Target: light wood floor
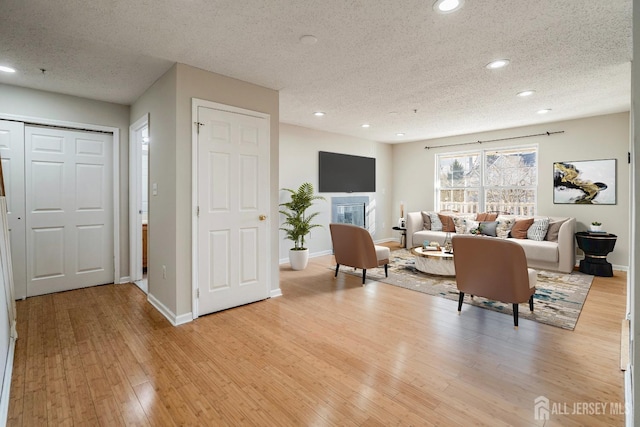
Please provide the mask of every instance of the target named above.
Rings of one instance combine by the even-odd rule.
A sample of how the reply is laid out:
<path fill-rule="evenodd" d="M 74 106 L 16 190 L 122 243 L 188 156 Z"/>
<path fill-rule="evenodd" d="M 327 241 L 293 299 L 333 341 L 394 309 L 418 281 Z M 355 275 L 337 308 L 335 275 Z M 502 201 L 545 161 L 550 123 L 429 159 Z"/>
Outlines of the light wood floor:
<path fill-rule="evenodd" d="M 207 316 L 175 329 L 146 302 L 144 294 L 134 285 L 109 285 L 18 301 L 18 332 L 8 424 L 12 426 L 106 425 L 223 425 L 296 426 L 468 425 L 515 426 L 544 425 L 534 419 L 534 398 L 544 395 L 565 412 L 572 412 L 576 402 L 623 403 L 623 373 L 619 371 L 620 327 L 625 308 L 625 274 L 617 271 L 614 278 L 596 278 L 574 332 L 520 319 L 520 330 L 514 330 L 510 316 L 468 306 L 458 317 L 455 302 L 371 281 L 363 288 L 358 277 L 341 274 L 334 280 L 330 256 L 314 259 L 304 272 L 281 268 L 281 286 L 284 296 Z M 610 415 L 610 405 L 604 415 L 552 414 L 546 425 L 623 426 L 624 415 Z"/>

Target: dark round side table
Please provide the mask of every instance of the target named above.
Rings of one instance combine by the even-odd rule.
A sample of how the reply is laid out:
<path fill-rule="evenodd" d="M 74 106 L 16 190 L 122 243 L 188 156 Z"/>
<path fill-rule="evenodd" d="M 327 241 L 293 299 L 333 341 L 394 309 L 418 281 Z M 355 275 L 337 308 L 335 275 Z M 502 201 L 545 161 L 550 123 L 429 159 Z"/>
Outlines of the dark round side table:
<path fill-rule="evenodd" d="M 396 231 L 400 231 L 401 232 L 400 239 L 400 246 L 404 247 L 406 242 L 406 234 L 407 228 L 395 226 L 391 228 Z"/>
<path fill-rule="evenodd" d="M 606 259 L 608 253 L 612 252 L 615 246 L 617 236 L 612 234 L 607 233 L 577 232 L 575 235 L 578 246 L 585 254 L 585 258 L 580 261 L 579 271 L 596 276 L 613 277 L 613 272 L 612 266 Z"/>

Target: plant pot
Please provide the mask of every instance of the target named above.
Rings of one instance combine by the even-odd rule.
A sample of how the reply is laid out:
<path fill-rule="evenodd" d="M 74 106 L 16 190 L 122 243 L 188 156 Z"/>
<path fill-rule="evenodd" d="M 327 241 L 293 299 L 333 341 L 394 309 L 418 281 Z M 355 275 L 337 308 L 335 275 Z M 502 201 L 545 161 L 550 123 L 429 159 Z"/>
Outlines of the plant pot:
<path fill-rule="evenodd" d="M 290 249 L 289 256 L 291 268 L 294 270 L 303 270 L 307 267 L 309 256 L 309 249 L 299 250 Z"/>
<path fill-rule="evenodd" d="M 591 225 L 590 227 L 590 231 L 595 232 L 600 232 L 602 231 L 602 227 L 600 224 L 599 226 Z"/>

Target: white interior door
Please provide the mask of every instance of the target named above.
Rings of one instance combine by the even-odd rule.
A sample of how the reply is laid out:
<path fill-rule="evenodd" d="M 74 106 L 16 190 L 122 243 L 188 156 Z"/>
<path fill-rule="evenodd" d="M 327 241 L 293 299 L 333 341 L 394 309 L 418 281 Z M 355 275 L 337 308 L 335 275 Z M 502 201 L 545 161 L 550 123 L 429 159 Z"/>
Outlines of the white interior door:
<path fill-rule="evenodd" d="M 26 228 L 25 207 L 24 155 L 24 123 L 0 120 L 0 155 L 2 159 L 2 166 L 6 197 L 8 225 L 9 229 L 15 298 L 23 299 L 27 296 L 26 273 L 26 246 L 25 232 Z"/>
<path fill-rule="evenodd" d="M 25 126 L 26 231 L 27 239 L 27 297 L 114 282 L 113 217 L 113 137 L 108 134 Z"/>
<path fill-rule="evenodd" d="M 268 298 L 269 294 L 268 264 L 269 196 L 269 117 L 262 114 L 245 111 L 238 113 L 199 106 L 197 112 L 199 125 L 197 161 L 197 203 L 199 208 L 197 241 L 198 300 L 198 316 Z"/>

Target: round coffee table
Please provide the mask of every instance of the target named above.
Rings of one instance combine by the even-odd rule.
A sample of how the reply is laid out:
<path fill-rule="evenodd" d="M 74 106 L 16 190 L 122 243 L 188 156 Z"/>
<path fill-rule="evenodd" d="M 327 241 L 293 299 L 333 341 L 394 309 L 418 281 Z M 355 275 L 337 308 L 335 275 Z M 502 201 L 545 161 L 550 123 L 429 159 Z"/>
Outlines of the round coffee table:
<path fill-rule="evenodd" d="M 425 250 L 421 247 L 411 248 L 412 255 L 415 255 L 415 266 L 417 270 L 431 275 L 448 276 L 455 276 L 454 255 L 437 250 Z"/>

